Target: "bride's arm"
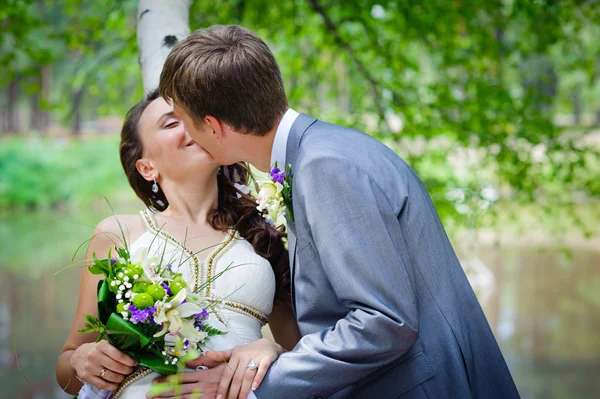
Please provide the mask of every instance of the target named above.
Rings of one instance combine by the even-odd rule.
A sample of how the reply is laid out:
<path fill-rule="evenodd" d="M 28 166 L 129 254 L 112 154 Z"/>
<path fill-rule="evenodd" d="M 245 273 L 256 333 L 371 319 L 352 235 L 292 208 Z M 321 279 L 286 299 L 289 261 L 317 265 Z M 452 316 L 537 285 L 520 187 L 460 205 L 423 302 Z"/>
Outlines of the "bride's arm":
<path fill-rule="evenodd" d="M 62 389 L 68 393 L 75 394 L 80 390 L 82 384 L 76 377 L 80 378 L 100 388 L 110 390 L 116 389 L 117 385 L 124 377 L 132 372 L 135 361 L 104 341 L 95 344 L 98 334 L 82 334 L 77 331 L 84 328 L 84 315 L 97 316 L 97 284 L 103 277 L 91 274 L 87 269 L 87 263 L 82 271 L 80 283 L 78 305 L 72 327 L 69 335 L 58 359 L 56 367 L 56 374 L 57 380 Z M 96 253 L 100 258 L 108 254 L 109 249 L 115 246 L 115 242 L 119 242 L 120 231 L 114 218 L 110 218 L 101 222 L 95 229 L 95 234 L 90 243 L 85 259 L 92 259 L 92 254 Z M 106 369 L 103 378 L 98 377 L 104 368 Z"/>
<path fill-rule="evenodd" d="M 297 322 L 292 309 L 291 304 L 281 301 L 279 301 L 274 304 L 272 312 L 269 317 L 269 327 L 276 342 L 280 345 L 287 351 L 292 350 L 297 344 L 301 337 Z"/>

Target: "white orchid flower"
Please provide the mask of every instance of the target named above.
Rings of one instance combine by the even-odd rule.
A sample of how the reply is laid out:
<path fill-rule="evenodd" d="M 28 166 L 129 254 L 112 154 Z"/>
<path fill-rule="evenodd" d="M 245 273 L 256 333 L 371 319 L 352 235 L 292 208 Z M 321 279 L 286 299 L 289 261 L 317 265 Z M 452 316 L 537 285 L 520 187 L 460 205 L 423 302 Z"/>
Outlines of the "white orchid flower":
<path fill-rule="evenodd" d="M 157 309 L 154 315 L 155 322 L 162 325 L 162 329 L 153 336 L 158 337 L 165 335 L 168 331 L 168 335 L 165 338 L 165 342 L 176 343 L 178 337 L 186 339 L 191 343 L 199 342 L 206 338 L 206 332 L 198 331 L 194 326 L 195 319 L 185 319 L 202 312 L 202 308 L 191 302 L 183 302 L 186 298 L 186 290 L 182 289 L 171 301 L 165 302 L 160 301 L 155 304 Z"/>
<path fill-rule="evenodd" d="M 132 264 L 136 264 L 141 266 L 143 270 L 143 276 L 139 279 L 142 281 L 148 281 L 154 284 L 159 284 L 163 279 L 157 274 L 157 269 L 160 264 L 160 258 L 155 256 L 148 256 L 148 247 L 140 247 L 133 253 L 130 260 Z"/>

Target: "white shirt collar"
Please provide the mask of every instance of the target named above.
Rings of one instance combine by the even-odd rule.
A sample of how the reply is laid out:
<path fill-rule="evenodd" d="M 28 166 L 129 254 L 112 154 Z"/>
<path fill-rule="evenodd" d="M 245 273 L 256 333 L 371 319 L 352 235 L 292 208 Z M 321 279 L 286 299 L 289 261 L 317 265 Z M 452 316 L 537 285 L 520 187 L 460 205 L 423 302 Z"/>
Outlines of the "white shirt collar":
<path fill-rule="evenodd" d="M 271 169 L 276 161 L 280 169 L 285 169 L 286 159 L 287 143 L 291 128 L 293 124 L 299 115 L 299 113 L 294 110 L 289 108 L 284 115 L 279 124 L 276 131 L 271 154 Z"/>

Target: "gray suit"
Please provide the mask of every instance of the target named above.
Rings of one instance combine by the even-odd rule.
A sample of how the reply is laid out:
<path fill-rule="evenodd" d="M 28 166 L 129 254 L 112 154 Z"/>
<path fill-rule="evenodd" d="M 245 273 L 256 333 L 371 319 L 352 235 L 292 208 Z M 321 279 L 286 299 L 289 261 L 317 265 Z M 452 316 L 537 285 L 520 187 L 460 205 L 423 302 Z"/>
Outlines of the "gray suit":
<path fill-rule="evenodd" d="M 376 140 L 358 131 L 325 123 L 301 114 L 292 127 L 287 146 L 287 161 L 293 167 L 293 204 L 295 225 L 288 223 L 293 300 L 302 338 L 294 350 L 284 354 L 274 363 L 256 394 L 259 399 L 332 397 L 337 398 L 519 398 L 517 390 L 485 317 L 447 237 L 428 194 L 417 176 L 395 153 Z"/>

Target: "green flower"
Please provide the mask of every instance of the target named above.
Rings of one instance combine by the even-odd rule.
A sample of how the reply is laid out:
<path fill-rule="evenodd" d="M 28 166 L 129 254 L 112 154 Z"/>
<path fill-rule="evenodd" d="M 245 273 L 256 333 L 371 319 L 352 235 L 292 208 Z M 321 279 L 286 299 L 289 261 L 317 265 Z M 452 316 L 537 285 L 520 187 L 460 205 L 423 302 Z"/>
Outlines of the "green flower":
<path fill-rule="evenodd" d="M 123 312 L 127 312 L 128 315 L 130 315 L 130 312 L 124 307 L 128 304 L 124 302 L 120 302 L 122 303 L 118 303 L 116 309 L 117 313 L 122 314 Z"/>
<path fill-rule="evenodd" d="M 146 282 L 138 282 L 134 284 L 132 290 L 135 293 L 143 293 L 147 292 L 148 288 L 150 285 L 150 283 Z"/>
<path fill-rule="evenodd" d="M 127 267 L 123 268 L 123 273 L 132 279 L 137 275 L 139 279 L 143 274 L 143 270 L 141 266 L 140 265 L 132 264 Z"/>
<path fill-rule="evenodd" d="M 177 280 L 173 282 L 169 285 L 172 295 L 175 296 L 183 289 L 187 286 L 183 281 Z"/>
<path fill-rule="evenodd" d="M 134 306 L 139 309 L 145 309 L 154 305 L 155 302 L 153 298 L 149 295 L 145 293 L 141 293 L 134 296 L 133 301 Z"/>
<path fill-rule="evenodd" d="M 146 293 L 152 297 L 155 301 L 158 301 L 163 299 L 166 293 L 165 289 L 160 285 L 156 284 L 153 284 L 147 287 Z"/>

